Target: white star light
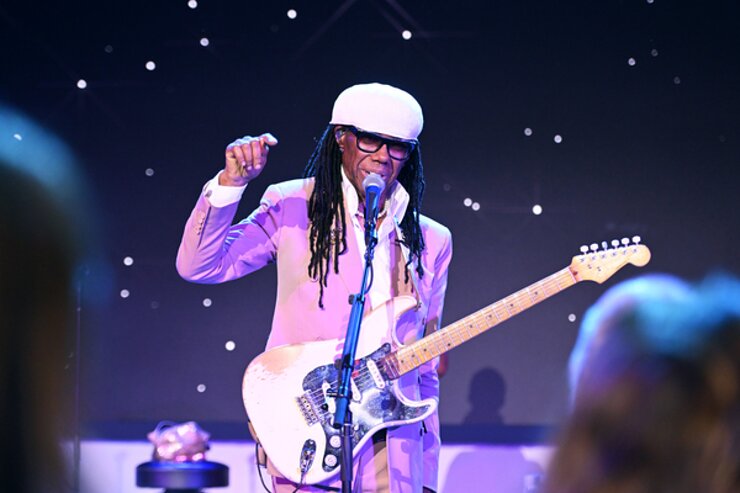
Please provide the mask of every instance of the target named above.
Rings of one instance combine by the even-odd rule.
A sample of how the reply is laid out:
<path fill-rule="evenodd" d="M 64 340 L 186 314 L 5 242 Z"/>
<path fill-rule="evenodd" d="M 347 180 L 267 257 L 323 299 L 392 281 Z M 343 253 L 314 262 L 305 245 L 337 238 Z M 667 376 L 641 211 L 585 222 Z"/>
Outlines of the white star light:
<path fill-rule="evenodd" d="M 404 40 L 409 40 L 412 38 L 412 34 L 409 30 L 405 30 L 402 32 L 402 36 Z"/>
<path fill-rule="evenodd" d="M 80 79 L 77 83 L 77 87 L 80 89 L 84 89 L 87 87 L 87 83 L 84 79 Z"/>
<path fill-rule="evenodd" d="M 290 19 L 296 19 L 297 17 L 297 11 L 294 9 L 289 9 L 287 12 L 287 17 Z"/>
<path fill-rule="evenodd" d="M 134 261 L 134 260 L 132 257 L 128 256 L 123 259 L 123 263 L 125 266 L 129 266 L 133 265 Z"/>
<path fill-rule="evenodd" d="M 533 214 L 538 215 L 542 214 L 543 210 L 542 206 L 538 204 L 535 204 L 532 208 L 532 210 Z"/>
<path fill-rule="evenodd" d="M 205 298 L 202 302 L 203 306 L 207 308 L 212 306 L 212 300 L 209 298 Z"/>
<path fill-rule="evenodd" d="M 145 66 L 148 71 L 154 71 L 156 68 L 156 63 L 153 61 L 150 61 L 146 62 Z"/>

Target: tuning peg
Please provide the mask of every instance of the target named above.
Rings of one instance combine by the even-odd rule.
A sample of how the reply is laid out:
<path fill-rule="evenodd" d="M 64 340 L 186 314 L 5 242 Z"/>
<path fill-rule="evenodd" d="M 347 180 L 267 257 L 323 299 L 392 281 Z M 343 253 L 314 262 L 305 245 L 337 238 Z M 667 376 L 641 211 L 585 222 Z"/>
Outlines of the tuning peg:
<path fill-rule="evenodd" d="M 598 244 L 596 243 L 594 243 L 590 245 L 590 250 L 594 252 L 598 250 Z"/>
<path fill-rule="evenodd" d="M 588 253 L 589 249 L 590 248 L 586 245 L 582 245 L 580 248 L 581 253 L 584 254 Z"/>
<path fill-rule="evenodd" d="M 630 241 L 629 238 L 625 237 L 621 239 L 621 244 L 625 246 L 627 246 L 628 245 Z"/>
<path fill-rule="evenodd" d="M 640 243 L 641 239 L 641 237 L 636 235 L 637 236 L 633 236 L 632 241 L 635 245 L 638 245 Z"/>
<path fill-rule="evenodd" d="M 620 243 L 619 240 L 615 239 L 611 241 L 611 246 L 615 248 L 619 246 Z"/>

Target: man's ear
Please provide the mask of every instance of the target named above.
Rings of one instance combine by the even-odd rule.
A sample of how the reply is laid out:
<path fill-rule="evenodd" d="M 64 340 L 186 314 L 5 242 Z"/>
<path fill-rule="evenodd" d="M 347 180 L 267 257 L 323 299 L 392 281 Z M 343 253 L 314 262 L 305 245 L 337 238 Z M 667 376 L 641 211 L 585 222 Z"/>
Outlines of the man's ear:
<path fill-rule="evenodd" d="M 343 138 L 346 132 L 346 128 L 339 126 L 335 128 L 334 132 L 334 136 L 337 143 L 341 151 L 343 152 L 344 148 L 344 143 Z"/>

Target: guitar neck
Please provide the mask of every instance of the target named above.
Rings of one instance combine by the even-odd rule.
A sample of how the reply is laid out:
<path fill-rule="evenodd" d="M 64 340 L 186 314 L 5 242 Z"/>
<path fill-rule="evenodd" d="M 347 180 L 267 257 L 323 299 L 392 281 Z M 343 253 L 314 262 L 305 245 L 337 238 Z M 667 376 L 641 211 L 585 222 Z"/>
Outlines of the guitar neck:
<path fill-rule="evenodd" d="M 386 356 L 385 361 L 386 371 L 391 378 L 397 378 L 427 362 L 481 334 L 538 303 L 562 291 L 579 282 L 568 266 L 559 271 L 504 298 L 429 335 L 414 343 L 405 346 Z"/>

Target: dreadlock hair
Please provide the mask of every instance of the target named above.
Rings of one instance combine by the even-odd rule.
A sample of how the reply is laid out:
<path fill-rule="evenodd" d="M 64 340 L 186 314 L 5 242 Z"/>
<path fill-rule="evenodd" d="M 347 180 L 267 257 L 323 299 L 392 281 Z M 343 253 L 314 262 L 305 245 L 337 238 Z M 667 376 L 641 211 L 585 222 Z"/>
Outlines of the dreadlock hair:
<path fill-rule="evenodd" d="M 323 309 L 323 292 L 327 282 L 327 275 L 333 263 L 334 272 L 338 274 L 338 258 L 347 250 L 345 212 L 342 188 L 342 155 L 333 133 L 335 126 L 330 124 L 320 138 L 304 170 L 303 178 L 314 177 L 315 182 L 308 206 L 308 217 L 311 225 L 309 238 L 311 257 L 308 267 L 308 273 L 311 278 L 318 281 L 320 288 L 319 307 Z M 408 267 L 416 260 L 416 271 L 421 278 L 423 274 L 421 258 L 425 245 L 420 224 L 420 210 L 425 186 L 420 146 L 417 145 L 398 175 L 398 180 L 410 195 L 409 204 L 400 225 L 403 237 L 398 241 L 408 248 L 411 254 L 406 264 L 405 275 L 405 283 L 409 282 Z"/>

